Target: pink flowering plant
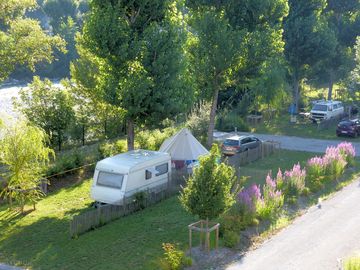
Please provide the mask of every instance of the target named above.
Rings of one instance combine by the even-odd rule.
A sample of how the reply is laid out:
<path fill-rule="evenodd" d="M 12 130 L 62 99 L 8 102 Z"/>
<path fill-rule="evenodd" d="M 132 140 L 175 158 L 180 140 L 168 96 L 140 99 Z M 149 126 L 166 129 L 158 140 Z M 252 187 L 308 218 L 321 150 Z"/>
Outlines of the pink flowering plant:
<path fill-rule="evenodd" d="M 331 146 L 332 147 L 327 147 L 325 154 L 323 158 L 326 165 L 326 178 L 331 179 L 329 180 L 336 179 L 337 179 L 342 175 L 347 164 L 344 155 L 342 155 L 339 148 Z"/>
<path fill-rule="evenodd" d="M 274 180 L 269 173 L 266 178 L 266 182 L 264 186 L 263 187 L 263 195 L 261 199 L 257 201 L 257 208 L 258 216 L 262 219 L 272 219 L 276 217 L 281 213 L 282 207 L 284 203 L 284 197 L 281 191 L 277 190 L 277 186 L 276 179 Z"/>
<path fill-rule="evenodd" d="M 285 171 L 283 176 L 284 180 L 283 188 L 285 195 L 290 197 L 295 196 L 301 194 L 305 187 L 305 183 L 306 171 L 304 168 L 302 169 L 299 163 L 295 164 L 291 170 Z"/>
<path fill-rule="evenodd" d="M 347 163 L 349 165 L 353 165 L 355 161 L 355 157 L 356 153 L 355 148 L 351 143 L 344 141 L 337 145 L 337 148 L 339 152 L 343 157 Z"/>
<path fill-rule="evenodd" d="M 237 202 L 239 206 L 240 213 L 244 215 L 245 216 L 249 216 L 253 217 L 255 215 L 257 202 L 261 199 L 261 190 L 259 185 L 254 184 L 250 186 L 250 187 L 242 189 L 240 193 L 238 194 L 237 198 Z"/>
<path fill-rule="evenodd" d="M 327 165 L 326 161 L 323 157 L 319 157 L 317 156 L 308 160 L 306 169 L 307 171 L 306 180 L 306 184 L 310 189 L 312 191 L 316 191 L 322 188 L 325 177 Z"/>

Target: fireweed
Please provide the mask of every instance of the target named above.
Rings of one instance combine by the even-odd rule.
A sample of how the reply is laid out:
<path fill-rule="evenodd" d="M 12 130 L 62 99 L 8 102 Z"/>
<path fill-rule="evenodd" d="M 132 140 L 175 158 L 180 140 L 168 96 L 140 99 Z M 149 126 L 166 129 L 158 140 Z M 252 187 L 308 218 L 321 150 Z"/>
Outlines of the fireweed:
<path fill-rule="evenodd" d="M 260 186 L 253 184 L 253 185 L 247 188 L 245 188 L 238 194 L 237 199 L 238 204 L 240 209 L 240 212 L 245 215 L 253 215 L 256 213 L 256 209 L 257 201 L 261 199 L 261 193 Z"/>
<path fill-rule="evenodd" d="M 271 219 L 277 216 L 280 212 L 282 208 L 284 201 L 284 196 L 283 196 L 281 191 L 277 189 L 277 185 L 276 180 L 272 179 L 272 178 L 269 173 L 266 178 L 266 182 L 264 186 L 263 187 L 263 195 L 261 199 L 257 201 L 257 210 L 258 214 L 261 219 Z"/>
<path fill-rule="evenodd" d="M 294 165 L 292 169 L 288 171 L 285 171 L 283 176 L 284 180 L 284 185 L 283 189 L 285 194 L 288 196 L 295 196 L 301 194 L 301 193 L 305 187 L 305 184 L 306 170 L 301 168 L 299 163 Z"/>
<path fill-rule="evenodd" d="M 340 142 L 342 143 L 338 144 L 337 149 L 338 149 L 340 153 L 344 158 L 347 163 L 347 164 L 352 165 L 354 164 L 356 151 L 355 150 L 354 146 L 350 143 L 345 141 L 346 142 Z"/>
<path fill-rule="evenodd" d="M 307 166 L 306 170 L 307 170 L 306 180 L 306 184 L 310 189 L 312 191 L 316 191 L 322 188 L 323 186 L 323 182 L 325 178 L 327 163 L 327 162 L 324 158 L 316 156 L 312 158 L 307 161 Z"/>
<path fill-rule="evenodd" d="M 342 175 L 347 164 L 347 163 L 344 157 L 340 152 L 339 148 L 331 146 L 332 147 L 327 147 L 325 154 L 323 158 L 325 163 L 326 163 L 326 177 L 332 180 L 333 179 L 337 179 Z"/>

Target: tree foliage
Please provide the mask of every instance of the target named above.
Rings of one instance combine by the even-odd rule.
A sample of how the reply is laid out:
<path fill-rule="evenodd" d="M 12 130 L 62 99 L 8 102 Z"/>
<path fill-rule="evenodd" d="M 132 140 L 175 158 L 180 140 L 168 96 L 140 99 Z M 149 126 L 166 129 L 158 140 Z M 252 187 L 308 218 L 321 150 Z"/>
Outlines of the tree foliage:
<path fill-rule="evenodd" d="M 35 1 L 29 0 L 15 1 L 12 0 L 8 1 L 1 1 L 0 6 L 0 82 L 6 79 L 11 73 L 15 69 L 16 65 L 21 65 L 28 66 L 31 70 L 35 70 L 35 64 L 43 61 L 50 62 L 54 59 L 53 49 L 57 49 L 61 51 L 65 52 L 65 41 L 58 36 L 51 36 L 46 34 L 41 27 L 38 21 L 23 17 L 26 11 L 36 6 Z"/>
<path fill-rule="evenodd" d="M 53 144 L 57 144 L 59 150 L 60 150 L 64 139 L 65 132 L 69 126 L 74 120 L 73 98 L 69 92 L 65 89 L 61 89 L 54 86 L 50 80 L 46 79 L 43 81 L 38 77 L 34 77 L 33 82 L 29 85 L 29 89 L 24 88 L 20 92 L 19 99 L 14 102 L 15 106 L 35 125 L 43 129 L 49 136 Z"/>
<path fill-rule="evenodd" d="M 192 214 L 198 216 L 202 219 L 212 219 L 216 218 L 221 214 L 228 210 L 235 201 L 234 195 L 231 191 L 236 179 L 234 168 L 223 163 L 218 163 L 220 156 L 220 154 L 218 146 L 214 144 L 209 155 L 200 158 L 200 163 L 199 167 L 196 167 L 192 176 L 188 181 L 186 186 L 181 193 L 180 200 L 185 209 Z"/>
<path fill-rule="evenodd" d="M 74 68 L 76 82 L 83 86 L 84 91 L 90 96 L 112 106 L 118 107 L 125 111 L 127 121 L 128 149 L 134 148 L 134 126 L 144 125 L 148 126 L 157 125 L 161 120 L 174 115 L 186 109 L 191 99 L 191 89 L 188 83 L 187 64 L 184 48 L 184 42 L 186 38 L 180 14 L 177 9 L 178 1 L 130 1 L 126 2 L 100 1 L 92 1 L 91 6 L 91 11 L 83 29 L 83 35 L 80 42 L 84 52 L 81 56 L 92 58 L 87 60 L 80 59 L 74 66 L 80 65 Z M 102 65 L 90 65 L 101 73 L 91 75 L 96 88 L 88 88 L 83 71 L 82 64 L 93 61 Z"/>
<path fill-rule="evenodd" d="M 15 125 L 3 129 L 3 134 L 0 140 L 0 162 L 5 165 L 8 171 L 9 172 L 4 175 L 7 182 L 7 187 L 4 191 L 5 196 L 11 197 L 19 202 L 22 211 L 27 200 L 28 201 L 35 202 L 42 194 L 38 187 L 40 180 L 44 174 L 44 170 L 49 161 L 49 158 L 54 155 L 54 152 L 46 146 L 48 138 L 44 131 L 39 128 L 34 126 L 27 122 L 23 121 L 18 121 Z"/>
<path fill-rule="evenodd" d="M 191 58 L 198 87 L 203 92 L 201 96 L 212 100 L 212 104 L 208 132 L 208 144 L 210 148 L 212 140 L 219 92 L 231 86 L 238 88 L 245 88 L 249 86 L 250 80 L 258 76 L 261 71 L 263 63 L 273 57 L 278 57 L 282 51 L 283 45 L 281 38 L 281 25 L 283 18 L 287 13 L 287 2 L 283 0 L 262 1 L 258 0 L 238 1 L 215 1 L 187 0 L 187 5 L 190 9 L 189 21 L 194 37 L 190 49 Z"/>
<path fill-rule="evenodd" d="M 299 82 L 305 77 L 305 73 L 310 65 L 314 65 L 328 55 L 331 55 L 335 47 L 335 39 L 334 34 L 328 26 L 327 22 L 323 16 L 327 1 L 323 0 L 299 1 L 293 0 L 289 0 L 289 4 L 290 8 L 288 17 L 284 20 L 285 55 L 289 65 L 292 79 L 292 83 L 294 103 L 298 111 L 299 107 L 299 97 L 300 93 L 299 86 Z"/>

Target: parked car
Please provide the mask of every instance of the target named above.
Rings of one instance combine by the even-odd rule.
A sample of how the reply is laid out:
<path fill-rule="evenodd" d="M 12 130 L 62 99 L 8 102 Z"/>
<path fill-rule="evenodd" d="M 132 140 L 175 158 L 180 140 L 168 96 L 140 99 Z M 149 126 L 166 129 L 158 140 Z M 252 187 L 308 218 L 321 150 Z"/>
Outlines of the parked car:
<path fill-rule="evenodd" d="M 310 113 L 310 118 L 314 121 L 319 121 L 326 120 L 337 117 L 341 117 L 344 113 L 344 107 L 341 101 L 333 101 L 329 100 L 331 101 L 320 101 L 314 104 Z"/>
<path fill-rule="evenodd" d="M 225 155 L 234 155 L 241 152 L 258 147 L 261 143 L 259 139 L 255 137 L 250 135 L 251 136 L 233 136 L 229 138 L 226 139 L 223 143 L 221 147 L 222 153 Z"/>
<path fill-rule="evenodd" d="M 360 120 L 358 119 L 354 119 L 352 120 L 345 120 L 340 122 L 337 127 L 336 132 L 337 136 L 339 136 L 343 135 L 348 136 L 355 137 L 360 135 Z"/>

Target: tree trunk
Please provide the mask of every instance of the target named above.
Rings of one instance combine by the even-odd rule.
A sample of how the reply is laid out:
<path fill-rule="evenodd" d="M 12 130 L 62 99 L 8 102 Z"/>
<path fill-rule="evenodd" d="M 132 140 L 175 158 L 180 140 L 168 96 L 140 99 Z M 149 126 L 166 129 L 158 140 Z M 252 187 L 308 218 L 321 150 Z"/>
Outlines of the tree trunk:
<path fill-rule="evenodd" d="M 82 146 L 86 145 L 85 144 L 85 129 L 86 131 L 85 125 L 82 125 Z"/>
<path fill-rule="evenodd" d="M 62 141 L 62 136 L 61 132 L 58 132 L 58 151 L 61 151 Z"/>
<path fill-rule="evenodd" d="M 135 138 L 134 129 L 134 121 L 130 118 L 128 119 L 127 120 L 127 143 L 128 151 L 134 150 L 134 136 Z"/>
<path fill-rule="evenodd" d="M 295 72 L 293 76 L 293 102 L 295 105 L 295 113 L 298 113 L 299 111 L 299 79 L 296 72 Z"/>
<path fill-rule="evenodd" d="M 215 119 L 217 106 L 218 96 L 219 91 L 217 87 L 216 86 L 216 90 L 214 92 L 211 109 L 210 114 L 210 119 L 209 124 L 207 141 L 207 145 L 209 148 L 210 149 L 212 145 L 213 141 L 213 133 L 215 125 Z"/>
<path fill-rule="evenodd" d="M 332 100 L 333 84 L 333 73 L 334 72 L 330 71 L 329 81 L 328 90 L 328 98 L 326 99 L 331 100 Z"/>

